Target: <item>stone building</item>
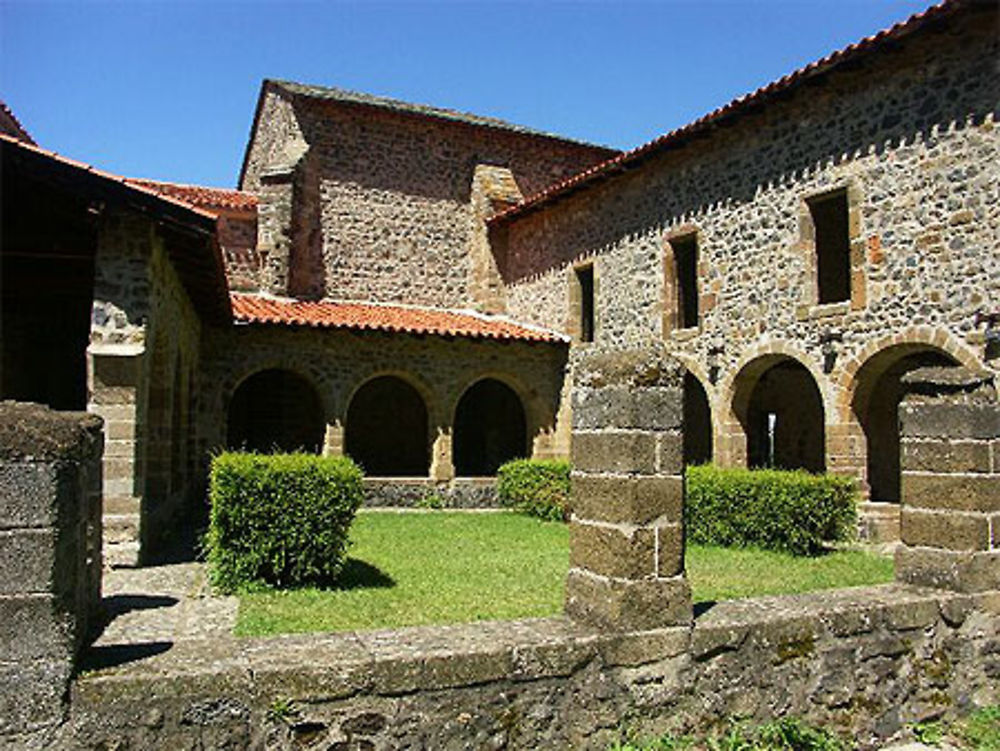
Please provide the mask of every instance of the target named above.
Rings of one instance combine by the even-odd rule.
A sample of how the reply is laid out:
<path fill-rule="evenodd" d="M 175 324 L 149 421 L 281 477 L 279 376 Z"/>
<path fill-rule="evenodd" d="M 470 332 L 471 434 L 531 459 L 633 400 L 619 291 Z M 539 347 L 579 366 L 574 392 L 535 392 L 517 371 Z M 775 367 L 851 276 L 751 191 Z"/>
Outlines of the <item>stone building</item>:
<path fill-rule="evenodd" d="M 47 357 L 88 366 L 86 390 L 77 376 L 72 406 L 125 401 L 108 426 L 106 509 L 125 530 L 139 528 L 145 555 L 154 555 L 159 531 L 200 508 L 207 455 L 221 446 L 303 448 L 355 456 L 369 472 L 370 502 L 400 503 L 439 493 L 457 505 L 483 503 L 496 465 L 513 455 L 568 456 L 572 358 L 590 345 L 661 347 L 685 362 L 685 459 L 848 472 L 864 481 L 872 533 L 893 534 L 900 483 L 897 411 L 903 374 L 922 365 L 957 362 L 979 373 L 996 374 L 995 312 L 1000 292 L 1000 139 L 995 131 L 1000 88 L 996 4 L 951 0 L 817 62 L 654 141 L 624 154 L 486 118 L 333 89 L 272 80 L 263 83 L 237 191 L 100 176 L 10 136 L 3 139 L 5 164 L 9 153 L 80 172 L 57 199 L 80 207 L 66 222 L 88 225 L 93 283 L 77 288 L 78 308 L 94 312 L 71 343 L 50 346 Z M 44 368 L 9 359 L 5 334 L 2 395 L 54 402 L 38 389 Z M 93 184 L 114 184 L 114 200 L 93 197 Z M 5 316 L 22 299 L 4 282 Z M 20 377 L 32 386 L 20 391 L 8 385 Z M 135 288 L 124 281 L 126 272 L 143 278 Z"/>

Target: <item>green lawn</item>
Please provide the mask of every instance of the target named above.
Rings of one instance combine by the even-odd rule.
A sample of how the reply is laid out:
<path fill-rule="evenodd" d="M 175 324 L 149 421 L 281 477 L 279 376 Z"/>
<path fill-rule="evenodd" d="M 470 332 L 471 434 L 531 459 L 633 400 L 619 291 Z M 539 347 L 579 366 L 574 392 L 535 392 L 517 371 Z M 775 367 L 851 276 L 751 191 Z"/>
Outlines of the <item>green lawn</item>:
<path fill-rule="evenodd" d="M 242 596 L 236 631 L 238 635 L 262 635 L 291 632 L 358 630 L 552 615 L 561 611 L 568 560 L 568 527 L 560 522 L 545 522 L 512 513 L 401 513 L 372 511 L 360 513 L 351 530 L 352 547 L 338 589 L 251 593 Z M 811 559 L 753 550 L 735 550 L 688 546 L 687 566 L 696 602 L 877 583 L 892 580 L 892 561 L 860 552 L 839 552 Z"/>

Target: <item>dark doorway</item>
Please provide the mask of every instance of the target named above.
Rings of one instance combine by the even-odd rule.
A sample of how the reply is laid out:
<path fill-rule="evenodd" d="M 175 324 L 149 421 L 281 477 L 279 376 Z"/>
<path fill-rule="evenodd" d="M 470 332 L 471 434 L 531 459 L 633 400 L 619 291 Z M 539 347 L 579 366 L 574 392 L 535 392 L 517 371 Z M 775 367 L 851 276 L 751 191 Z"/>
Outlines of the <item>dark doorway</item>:
<path fill-rule="evenodd" d="M 781 469 L 802 469 L 812 472 L 821 472 L 825 470 L 824 414 L 821 395 L 812 375 L 802 364 L 790 359 L 783 359 L 763 372 L 752 387 L 744 422 L 747 435 L 747 457 L 749 467 L 771 467 Z"/>
<path fill-rule="evenodd" d="M 360 465 L 369 476 L 427 476 L 429 472 L 428 423 L 427 409 L 419 393 L 410 385 L 398 377 L 382 376 L 367 382 L 358 390 L 351 401 L 346 418 L 345 452 Z"/>
<path fill-rule="evenodd" d="M 322 405 L 318 395 L 308 381 L 293 372 L 275 369 L 259 372 L 246 379 L 234 393 L 229 409 L 227 446 L 232 449 L 243 449 L 260 452 L 284 452 L 303 451 L 319 453 L 322 447 L 325 429 Z"/>
<path fill-rule="evenodd" d="M 685 465 L 706 463 L 712 460 L 712 435 L 711 412 L 706 392 L 700 381 L 691 372 L 685 372 L 683 384 L 683 456 Z"/>
<path fill-rule="evenodd" d="M 454 460 L 456 475 L 461 476 L 493 476 L 502 464 L 513 459 L 527 456 L 527 434 L 525 413 L 520 399 L 512 389 L 496 379 L 484 379 L 476 383 L 464 393 L 456 408 L 454 430 Z"/>
<path fill-rule="evenodd" d="M 956 365 L 953 360 L 940 352 L 929 350 L 915 352 L 904 346 L 876 354 L 859 371 L 853 406 L 866 437 L 867 473 L 871 501 L 899 503 L 901 491 L 900 431 L 897 411 L 904 392 L 901 380 L 903 375 L 919 367 Z"/>

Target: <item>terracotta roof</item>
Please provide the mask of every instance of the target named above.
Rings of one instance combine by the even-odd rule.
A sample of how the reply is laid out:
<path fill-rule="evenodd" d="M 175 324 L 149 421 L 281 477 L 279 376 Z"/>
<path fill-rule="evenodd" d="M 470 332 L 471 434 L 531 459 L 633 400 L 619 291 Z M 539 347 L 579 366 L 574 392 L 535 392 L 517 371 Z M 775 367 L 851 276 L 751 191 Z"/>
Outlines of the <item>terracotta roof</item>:
<path fill-rule="evenodd" d="M 806 81 L 847 66 L 902 39 L 933 23 L 947 18 L 964 8 L 996 8 L 995 2 L 984 2 L 980 0 L 945 0 L 904 21 L 833 53 L 723 106 L 691 123 L 552 185 L 488 219 L 488 223 L 494 224 L 530 211 L 591 184 L 635 168 L 655 153 L 680 146 L 713 127 L 751 112 Z"/>
<path fill-rule="evenodd" d="M 253 194 L 233 189 L 201 186 L 175 183 L 135 178 L 125 178 L 127 183 L 154 191 L 158 194 L 178 199 L 192 205 L 208 209 L 228 209 L 251 212 L 256 210 L 257 204 L 257 197 Z"/>
<path fill-rule="evenodd" d="M 459 337 L 553 343 L 561 343 L 569 341 L 561 334 L 520 324 L 501 318 L 463 311 L 351 302 L 319 301 L 315 302 L 273 298 L 256 295 L 231 293 L 234 318 L 237 322 L 379 331 Z"/>
<path fill-rule="evenodd" d="M 0 120 L 6 118 L 8 127 L 12 127 L 15 133 L 11 134 L 16 138 L 31 145 L 35 145 L 35 141 L 30 135 L 12 111 L 5 102 L 0 101 Z"/>
<path fill-rule="evenodd" d="M 89 196 L 96 200 L 124 206 L 131 210 L 150 214 L 168 226 L 183 227 L 187 236 L 201 238 L 198 242 L 184 246 L 171 245 L 171 258 L 185 287 L 196 305 L 214 321 L 227 322 L 232 319 L 222 253 L 217 240 L 217 217 L 212 213 L 175 198 L 130 182 L 125 178 L 0 133 L 0 149 L 4 171 L 22 170 L 34 179 L 53 183 Z"/>

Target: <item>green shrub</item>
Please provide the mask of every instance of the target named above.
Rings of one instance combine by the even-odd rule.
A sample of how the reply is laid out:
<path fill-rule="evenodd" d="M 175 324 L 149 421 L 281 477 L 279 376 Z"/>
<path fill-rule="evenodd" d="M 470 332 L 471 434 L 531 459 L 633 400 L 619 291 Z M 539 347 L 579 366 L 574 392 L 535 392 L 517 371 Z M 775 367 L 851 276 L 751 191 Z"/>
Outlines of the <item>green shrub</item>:
<path fill-rule="evenodd" d="M 212 461 L 210 485 L 211 516 L 206 541 L 206 549 L 212 582 L 225 593 L 252 586 L 294 587 L 308 584 L 329 585 L 342 568 L 348 544 L 347 532 L 363 497 L 361 470 L 348 458 L 295 454 L 264 455 L 249 453 L 222 453 Z"/>
<path fill-rule="evenodd" d="M 724 469 L 709 465 L 687 467 L 686 473 L 687 487 L 685 513 L 687 540 L 697 544 L 743 547 L 753 546 L 801 555 L 813 555 L 820 552 L 824 542 L 851 539 L 856 523 L 857 484 L 853 479 L 831 475 L 813 475 L 803 471 Z"/>
<path fill-rule="evenodd" d="M 567 461 L 549 460 L 520 459 L 506 463 L 499 468 L 497 476 L 497 491 L 501 504 L 516 511 L 551 521 L 566 521 L 570 516 L 570 465 Z"/>

